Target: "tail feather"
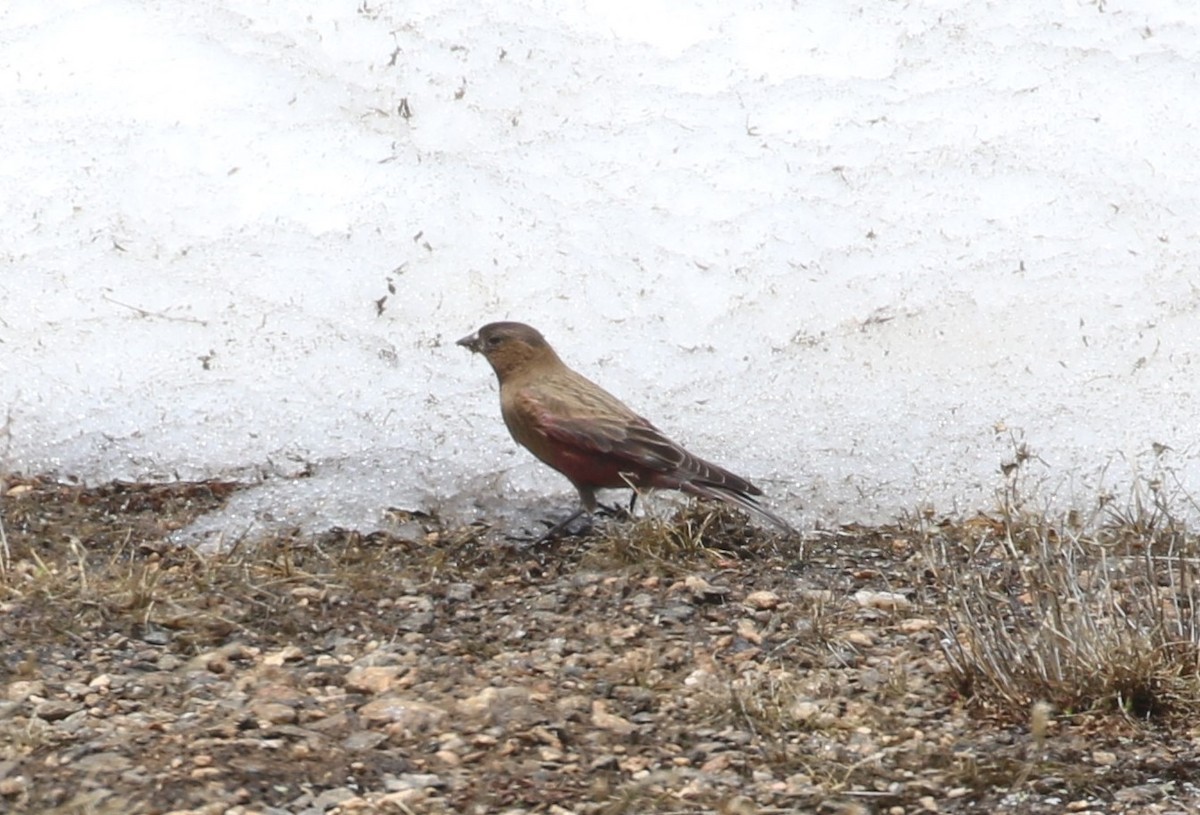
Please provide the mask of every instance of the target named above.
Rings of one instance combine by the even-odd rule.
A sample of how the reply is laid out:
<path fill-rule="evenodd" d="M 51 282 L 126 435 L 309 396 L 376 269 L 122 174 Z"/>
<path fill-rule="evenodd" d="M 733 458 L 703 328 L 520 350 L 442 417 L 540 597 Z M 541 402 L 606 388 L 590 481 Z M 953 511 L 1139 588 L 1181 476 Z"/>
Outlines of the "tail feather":
<path fill-rule="evenodd" d="M 719 484 L 692 481 L 680 485 L 680 489 L 690 494 L 709 499 L 720 501 L 730 505 L 739 507 L 770 522 L 788 534 L 797 534 L 795 529 L 784 519 L 762 506 L 750 495 L 738 490 L 731 489 Z"/>
<path fill-rule="evenodd" d="M 754 484 L 724 468 L 683 451 L 685 456 L 678 469 L 682 472 L 688 473 L 692 483 L 740 494 L 744 496 L 756 496 L 762 494 L 761 490 Z"/>

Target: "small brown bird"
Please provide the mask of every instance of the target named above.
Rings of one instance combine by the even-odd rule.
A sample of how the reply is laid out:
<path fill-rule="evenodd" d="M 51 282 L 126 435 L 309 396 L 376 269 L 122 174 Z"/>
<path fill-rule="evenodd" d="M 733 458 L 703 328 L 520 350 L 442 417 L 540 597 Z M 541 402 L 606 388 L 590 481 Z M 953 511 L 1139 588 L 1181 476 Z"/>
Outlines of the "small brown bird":
<path fill-rule="evenodd" d="M 513 438 L 541 460 L 567 477 L 578 491 L 583 508 L 546 534 L 550 537 L 583 513 L 597 509 L 596 490 L 631 487 L 636 492 L 644 488 L 676 489 L 695 496 L 719 500 L 755 513 L 788 532 L 794 531 L 786 521 L 761 506 L 753 497 L 763 494 L 754 484 L 716 465 L 694 456 L 600 387 L 565 365 L 540 333 L 531 327 L 517 322 L 497 322 L 486 325 L 456 343 L 485 356 L 499 379 L 502 416 Z"/>

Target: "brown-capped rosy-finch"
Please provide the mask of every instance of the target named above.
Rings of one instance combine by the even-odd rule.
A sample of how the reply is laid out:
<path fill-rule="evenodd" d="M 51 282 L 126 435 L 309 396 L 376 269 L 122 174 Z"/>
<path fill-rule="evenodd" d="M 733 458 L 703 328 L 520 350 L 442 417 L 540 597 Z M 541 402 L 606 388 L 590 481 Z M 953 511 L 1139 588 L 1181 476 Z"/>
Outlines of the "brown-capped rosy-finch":
<path fill-rule="evenodd" d="M 541 460 L 567 477 L 577 490 L 584 508 L 551 530 L 552 535 L 586 510 L 590 514 L 597 508 L 596 490 L 611 488 L 667 488 L 741 507 L 791 533 L 791 525 L 755 501 L 762 491 L 749 481 L 688 452 L 605 390 L 565 365 L 543 336 L 530 326 L 514 322 L 494 322 L 456 343 L 485 356 L 499 379 L 502 416 L 513 438 Z"/>

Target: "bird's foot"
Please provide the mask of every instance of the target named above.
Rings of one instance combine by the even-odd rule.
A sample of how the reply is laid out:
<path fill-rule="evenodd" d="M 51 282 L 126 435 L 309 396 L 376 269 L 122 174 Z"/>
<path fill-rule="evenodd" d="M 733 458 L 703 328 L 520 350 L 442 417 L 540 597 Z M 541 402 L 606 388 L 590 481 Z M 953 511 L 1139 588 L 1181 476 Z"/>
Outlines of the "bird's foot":
<path fill-rule="evenodd" d="M 598 504 L 596 515 L 614 518 L 621 521 L 629 521 L 633 519 L 632 508 L 632 502 L 628 509 L 617 504 L 610 505 Z"/>
<path fill-rule="evenodd" d="M 576 511 L 561 521 L 553 525 L 540 537 L 534 542 L 533 546 L 538 546 L 565 536 L 577 536 L 585 534 L 593 528 L 593 520 L 591 515 L 581 509 Z M 572 529 L 572 524 L 582 516 L 586 516 L 585 522 L 577 529 Z"/>

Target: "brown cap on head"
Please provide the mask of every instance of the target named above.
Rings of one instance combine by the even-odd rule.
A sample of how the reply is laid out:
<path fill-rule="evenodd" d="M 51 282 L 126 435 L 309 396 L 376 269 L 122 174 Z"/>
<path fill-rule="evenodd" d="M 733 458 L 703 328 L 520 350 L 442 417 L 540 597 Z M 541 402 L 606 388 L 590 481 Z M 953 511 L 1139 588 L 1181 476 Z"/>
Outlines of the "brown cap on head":
<path fill-rule="evenodd" d="M 561 364 L 557 356 L 540 332 L 526 324 L 515 322 L 496 322 L 485 325 L 473 334 L 463 338 L 456 343 L 474 352 L 484 354 L 502 383 L 508 376 L 533 364 L 548 362 Z"/>
<path fill-rule="evenodd" d="M 474 333 L 457 341 L 457 345 L 463 346 L 476 353 L 486 353 L 487 348 L 497 346 L 506 340 L 513 339 L 520 340 L 531 346 L 547 346 L 545 339 L 537 330 L 525 324 L 516 322 L 493 322 L 484 326 Z"/>

